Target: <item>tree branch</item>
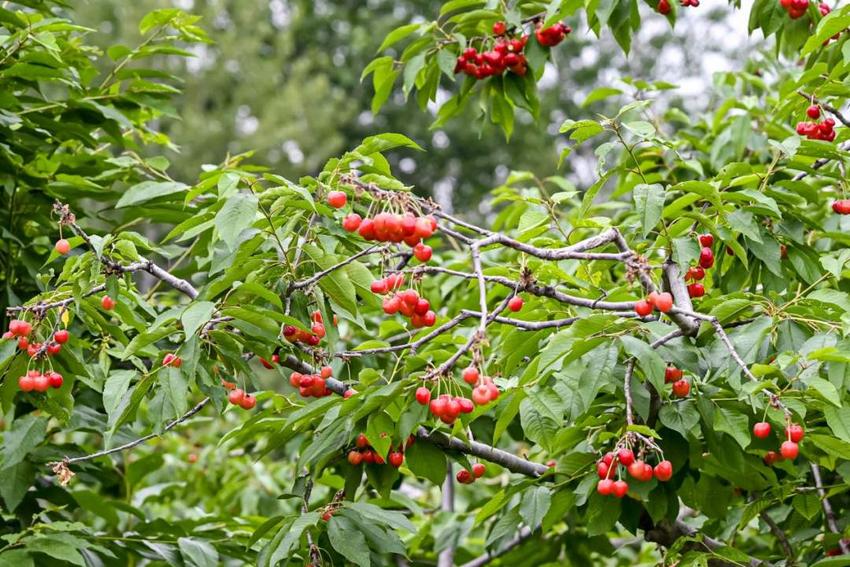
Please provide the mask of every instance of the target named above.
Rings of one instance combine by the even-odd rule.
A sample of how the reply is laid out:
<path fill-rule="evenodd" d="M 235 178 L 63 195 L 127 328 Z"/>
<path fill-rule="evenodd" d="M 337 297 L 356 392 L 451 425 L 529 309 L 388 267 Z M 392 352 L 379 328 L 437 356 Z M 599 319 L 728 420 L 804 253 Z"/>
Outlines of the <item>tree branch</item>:
<path fill-rule="evenodd" d="M 827 525 L 830 531 L 836 534 L 842 534 L 838 527 L 834 512 L 825 492 L 823 485 L 819 466 L 815 463 L 810 463 L 810 467 L 813 475 L 815 485 L 822 504 Z M 839 546 L 843 554 L 847 555 L 850 554 L 850 545 L 845 538 L 839 538 Z"/>
<path fill-rule="evenodd" d="M 453 467 L 451 461 L 447 461 L 447 474 L 442 487 L 441 508 L 442 512 L 454 513 L 454 486 Z M 453 567 L 455 550 L 454 544 L 450 543 L 445 549 L 441 551 L 438 557 L 437 567 Z"/>
<path fill-rule="evenodd" d="M 507 553 L 532 536 L 533 532 L 526 526 L 522 526 L 515 537 L 497 551 L 493 552 L 489 551 L 474 559 L 461 565 L 460 567 L 482 567 L 498 557 Z"/>
<path fill-rule="evenodd" d="M 788 561 L 787 564 L 791 565 L 795 564 L 795 554 L 784 532 L 768 514 L 763 510 L 759 515 L 779 542 L 781 548 Z"/>

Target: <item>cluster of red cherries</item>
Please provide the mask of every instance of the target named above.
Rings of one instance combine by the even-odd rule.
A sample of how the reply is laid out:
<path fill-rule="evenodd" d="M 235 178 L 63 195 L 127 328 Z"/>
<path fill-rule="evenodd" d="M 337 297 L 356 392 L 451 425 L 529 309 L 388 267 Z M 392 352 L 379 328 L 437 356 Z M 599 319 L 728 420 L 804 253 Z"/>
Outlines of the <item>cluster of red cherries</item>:
<path fill-rule="evenodd" d="M 306 331 L 292 325 L 284 325 L 282 335 L 287 341 L 295 343 L 304 343 L 313 346 L 317 346 L 326 335 L 326 331 L 323 320 L 323 317 L 320 311 L 314 311 L 311 315 L 312 324 L 311 331 Z"/>
<path fill-rule="evenodd" d="M 461 414 L 471 413 L 476 405 L 483 406 L 497 399 L 501 393 L 490 377 L 482 376 L 476 367 L 470 366 L 463 370 L 462 375 L 463 380 L 472 387 L 471 399 L 461 396 L 454 396 L 447 394 L 443 394 L 433 399 L 431 391 L 426 386 L 420 386 L 415 393 L 415 399 L 421 405 L 428 405 L 430 413 L 442 422 L 450 425 L 454 423 Z"/>
<path fill-rule="evenodd" d="M 476 480 L 484 475 L 486 471 L 485 465 L 481 463 L 476 463 L 472 465 L 471 470 L 465 469 L 459 470 L 456 474 L 456 480 L 461 484 L 471 484 Z"/>
<path fill-rule="evenodd" d="M 436 319 L 436 313 L 432 310 L 428 300 L 420 296 L 416 289 L 410 288 L 402 291 L 398 291 L 404 284 L 404 274 L 390 274 L 384 278 L 373 281 L 370 288 L 372 292 L 381 295 L 387 295 L 382 302 L 383 311 L 389 315 L 399 313 L 409 318 L 413 327 L 418 328 L 434 326 Z"/>
<path fill-rule="evenodd" d="M 222 385 L 228 390 L 228 402 L 232 404 L 240 407 L 246 410 L 250 410 L 254 408 L 257 402 L 255 396 L 244 391 L 243 389 L 236 387 L 236 384 L 226 381 L 222 381 Z"/>
<path fill-rule="evenodd" d="M 636 302 L 634 309 L 637 314 L 642 317 L 648 316 L 656 309 L 663 313 L 669 312 L 673 307 L 674 302 L 672 295 L 668 292 L 664 292 L 660 293 L 653 291 L 646 298 Z"/>
<path fill-rule="evenodd" d="M 821 140 L 831 142 L 835 139 L 836 133 L 834 129 L 835 125 L 835 120 L 831 118 L 827 118 L 819 122 L 813 121 L 803 121 L 798 123 L 796 127 L 796 132 L 800 135 L 805 136 L 809 139 L 814 140 Z M 807 109 L 807 116 L 816 121 L 821 115 L 821 110 L 819 106 L 812 104 Z"/>
<path fill-rule="evenodd" d="M 768 465 L 772 465 L 782 459 L 795 460 L 799 453 L 799 443 L 804 437 L 804 430 L 801 425 L 793 423 L 787 423 L 785 430 L 787 440 L 782 443 L 779 452 L 772 451 L 768 451 L 764 458 L 764 462 Z M 771 425 L 767 422 L 763 421 L 755 424 L 753 428 L 753 435 L 758 438 L 763 439 L 767 438 L 771 433 Z"/>
<path fill-rule="evenodd" d="M 680 398 L 684 398 L 688 396 L 690 392 L 690 384 L 688 380 L 683 377 L 684 372 L 680 369 L 672 365 L 668 365 L 665 370 L 665 383 L 672 384 L 672 391 L 673 395 Z"/>
<path fill-rule="evenodd" d="M 70 333 L 64 329 L 54 332 L 50 340 L 42 342 L 35 341 L 31 341 L 32 325 L 28 322 L 23 320 L 15 319 L 10 322 L 8 330 L 1 337 L 7 340 L 16 340 L 18 348 L 26 351 L 31 358 L 36 358 L 44 355 L 51 356 L 55 356 L 61 351 L 62 345 L 66 343 L 70 337 Z"/>
<path fill-rule="evenodd" d="M 788 14 L 791 19 L 798 19 L 806 14 L 809 6 L 809 0 L 780 0 L 780 5 Z M 822 16 L 826 16 L 831 10 L 827 4 L 821 2 L 818 6 Z"/>
<path fill-rule="evenodd" d="M 293 372 L 290 376 L 289 380 L 291 385 L 299 390 L 299 394 L 304 398 L 313 397 L 319 398 L 328 396 L 332 394 L 331 390 L 327 388 L 326 380 L 333 376 L 333 369 L 329 366 L 325 366 L 320 369 L 319 374 L 302 374 L 298 372 Z"/>
<path fill-rule="evenodd" d="M 712 248 L 714 241 L 713 235 L 707 233 L 699 236 L 698 239 L 701 249 L 698 261 L 698 265 L 690 267 L 686 273 L 685 279 L 692 282 L 687 287 L 689 296 L 693 298 L 698 298 L 705 295 L 705 286 L 700 282 L 705 276 L 705 270 L 710 269 L 714 266 L 715 260 L 714 254 Z"/>
<path fill-rule="evenodd" d="M 355 440 L 355 448 L 348 452 L 347 457 L 348 462 L 353 466 L 357 466 L 362 463 L 383 465 L 388 462 L 393 467 L 398 468 L 404 463 L 404 446 L 400 446 L 395 450 L 392 446 L 386 459 L 371 447 L 366 436 L 361 432 Z M 408 437 L 406 445 L 409 446 L 413 444 L 415 439 L 412 435 Z"/>
<path fill-rule="evenodd" d="M 42 393 L 46 392 L 49 388 L 57 389 L 62 387 L 63 379 L 62 375 L 52 370 L 46 372 L 42 372 L 35 370 L 30 370 L 24 375 L 18 378 L 18 385 L 21 391 L 26 392 L 34 391 Z"/>
<path fill-rule="evenodd" d="M 644 461 L 636 458 L 634 452 L 625 446 L 615 452 L 607 452 L 597 463 L 597 473 L 600 479 L 597 485 L 597 492 L 604 496 L 612 495 L 618 498 L 623 498 L 628 491 L 628 483 L 621 478 L 617 480 L 610 478 L 616 473 L 620 475 L 619 465 L 623 466 L 631 477 L 638 481 L 647 482 L 655 478 L 659 481 L 664 482 L 668 481 L 672 478 L 673 470 L 672 463 L 667 460 L 661 460 L 654 466 Z"/>

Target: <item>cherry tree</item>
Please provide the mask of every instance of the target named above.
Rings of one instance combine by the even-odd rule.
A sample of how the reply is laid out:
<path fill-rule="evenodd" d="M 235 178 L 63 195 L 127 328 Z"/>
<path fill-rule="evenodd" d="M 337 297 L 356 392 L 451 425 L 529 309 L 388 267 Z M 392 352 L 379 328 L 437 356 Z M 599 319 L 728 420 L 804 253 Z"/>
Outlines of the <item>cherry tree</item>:
<path fill-rule="evenodd" d="M 561 155 L 566 170 L 574 147 L 592 143 L 598 162 L 596 183 L 578 189 L 566 175 L 543 178 L 516 170 L 489 196 L 493 215 L 479 222 L 446 211 L 394 177 L 387 155 L 424 151 L 404 133 L 377 133 L 306 179 L 288 180 L 238 154 L 206 167 L 192 186 L 170 178 L 166 159 L 144 157 L 143 144 L 169 144 L 151 123 L 167 110 L 174 77 L 140 66 L 146 57 L 183 57 L 186 43 L 208 41 L 197 19 L 178 10 L 158 10 L 141 21 L 142 44 L 108 50 L 109 65 L 83 45 L 84 31 L 45 7 L 2 11 L 7 36 L 0 71 L 9 102 L 3 126 L 9 218 L 22 214 L 19 202 L 36 209 L 6 258 L 34 269 L 28 296 L 9 308 L 0 356 L 4 421 L 1 493 L 4 504 L 2 558 L 10 564 L 123 563 L 370 565 L 601 564 L 840 565 L 848 552 L 850 430 L 847 325 L 846 149 L 849 9 L 805 2 L 759 0 L 752 6 L 749 23 L 794 59 L 754 54 L 750 69 L 717 75 L 712 113 L 694 117 L 655 101 L 666 85 L 635 83 L 631 94 L 601 84 L 586 102 L 616 101 L 616 113 L 576 115 L 560 128 L 571 144 Z M 387 36 L 377 57 L 362 73 L 374 84 L 373 113 L 399 88 L 426 109 L 439 100 L 437 126 L 473 103 L 509 140 L 519 114 L 538 115 L 536 85 L 551 57 L 568 57 L 571 33 L 612 34 L 625 52 L 643 18 L 686 18 L 699 1 L 594 3 L 454 0 L 441 3 L 433 21 L 405 23 Z"/>

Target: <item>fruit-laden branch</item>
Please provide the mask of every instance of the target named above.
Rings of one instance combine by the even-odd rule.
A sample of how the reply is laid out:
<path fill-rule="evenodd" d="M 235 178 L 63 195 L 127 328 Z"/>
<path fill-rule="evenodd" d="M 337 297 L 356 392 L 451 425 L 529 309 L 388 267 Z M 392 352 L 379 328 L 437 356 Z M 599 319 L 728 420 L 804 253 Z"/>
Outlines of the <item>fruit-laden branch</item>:
<path fill-rule="evenodd" d="M 716 551 L 727 546 L 722 542 L 701 533 L 678 518 L 675 522 L 663 521 L 644 530 L 646 540 L 667 548 L 671 547 L 679 538 L 687 537 L 699 539 L 698 546 L 703 546 L 710 551 Z M 771 563 L 750 556 L 747 564 L 751 567 L 770 567 Z M 739 563 L 731 563 L 721 559 L 718 564 L 727 565 L 742 565 Z"/>
<path fill-rule="evenodd" d="M 822 506 L 826 520 L 827 525 L 830 531 L 836 534 L 841 534 L 835 518 L 835 514 L 824 490 L 819 466 L 815 463 L 810 463 L 816 489 L 821 500 Z M 839 539 L 839 546 L 843 555 L 850 555 L 850 544 L 848 544 L 848 540 L 843 537 Z"/>
<path fill-rule="evenodd" d="M 460 567 L 482 567 L 497 558 L 507 553 L 519 545 L 526 540 L 530 538 L 533 533 L 527 526 L 522 526 L 515 537 L 505 544 L 501 546 L 499 550 L 495 552 L 489 551 L 478 557 L 461 565 Z"/>
<path fill-rule="evenodd" d="M 812 164 L 811 169 L 815 171 L 821 168 L 831 162 L 831 158 L 819 158 Z M 840 151 L 845 151 L 850 150 L 850 141 L 846 141 L 838 144 L 837 149 Z M 809 175 L 809 172 L 804 171 L 795 175 L 792 179 L 794 181 L 798 181 L 804 178 Z"/>
<path fill-rule="evenodd" d="M 850 121 L 841 112 L 833 106 L 819 99 L 813 95 L 808 94 L 801 90 L 797 90 L 797 94 L 808 100 L 813 104 L 819 106 L 836 117 L 841 122 L 846 126 L 850 128 Z"/>
<path fill-rule="evenodd" d="M 627 425 L 633 425 L 634 421 L 633 414 L 633 399 L 631 389 L 631 381 L 634 372 L 636 361 L 635 357 L 630 357 L 626 364 L 625 370 L 624 381 L 623 385 L 626 404 L 626 410 L 625 417 Z M 650 344 L 651 348 L 655 349 L 674 339 L 684 335 L 684 331 L 680 328 L 666 335 L 661 337 Z"/>
<path fill-rule="evenodd" d="M 61 300 L 47 302 L 43 301 L 30 305 L 12 306 L 6 308 L 7 314 L 11 315 L 15 313 L 30 312 L 42 316 L 49 310 L 59 308 L 66 307 L 75 301 L 78 298 L 70 297 L 65 299 Z M 93 287 L 83 294 L 82 297 L 89 297 L 105 290 L 106 286 L 104 283 Z M 129 268 L 125 271 L 130 271 Z"/>
<path fill-rule="evenodd" d="M 309 287 L 316 283 L 321 279 L 331 273 L 347 265 L 364 256 L 372 254 L 381 253 L 389 249 L 387 246 L 383 247 L 372 246 L 363 250 L 328 268 L 317 273 L 310 277 L 303 280 L 293 282 L 289 287 L 289 293 L 295 290 Z"/>

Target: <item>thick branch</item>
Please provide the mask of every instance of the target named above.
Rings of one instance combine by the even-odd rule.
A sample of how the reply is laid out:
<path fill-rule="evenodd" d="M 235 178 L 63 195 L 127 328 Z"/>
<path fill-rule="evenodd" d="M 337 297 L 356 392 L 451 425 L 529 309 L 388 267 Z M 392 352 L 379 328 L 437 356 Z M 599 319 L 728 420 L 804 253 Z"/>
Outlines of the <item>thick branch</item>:
<path fill-rule="evenodd" d="M 441 509 L 443 512 L 454 513 L 454 486 L 453 467 L 451 461 L 447 461 L 447 474 L 443 484 L 441 502 Z M 437 567 L 453 567 L 455 550 L 454 544 L 450 543 L 445 549 L 439 553 Z"/>
<path fill-rule="evenodd" d="M 482 555 L 472 560 L 461 565 L 460 567 L 482 567 L 498 557 L 507 553 L 519 545 L 526 540 L 530 538 L 533 532 L 526 526 L 522 526 L 515 537 L 495 552 L 487 551 Z"/>

